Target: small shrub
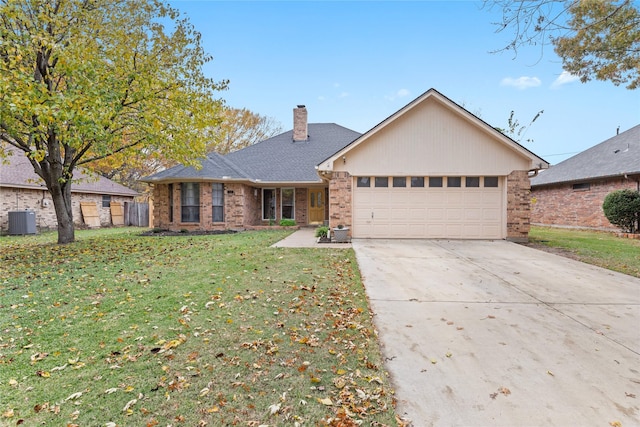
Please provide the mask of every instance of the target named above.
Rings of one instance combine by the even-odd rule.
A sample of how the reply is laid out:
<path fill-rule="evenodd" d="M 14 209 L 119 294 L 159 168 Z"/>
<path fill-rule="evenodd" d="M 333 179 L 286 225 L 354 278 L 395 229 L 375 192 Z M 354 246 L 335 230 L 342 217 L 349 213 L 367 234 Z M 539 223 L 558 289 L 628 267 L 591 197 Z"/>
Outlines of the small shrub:
<path fill-rule="evenodd" d="M 296 221 L 293 219 L 281 219 L 280 222 L 280 226 L 294 226 L 296 225 Z"/>
<path fill-rule="evenodd" d="M 623 232 L 636 233 L 640 226 L 640 192 L 629 189 L 613 191 L 606 196 L 602 207 L 605 215 L 612 224 L 621 228 Z"/>
<path fill-rule="evenodd" d="M 324 226 L 319 226 L 315 231 L 315 237 L 324 238 L 326 238 L 328 234 L 329 228 L 330 227 Z"/>
<path fill-rule="evenodd" d="M 344 225 L 342 224 L 340 224 L 336 227 L 339 229 L 343 229 L 344 227 Z"/>
<path fill-rule="evenodd" d="M 180 233 L 189 233 L 189 230 L 187 229 L 182 228 L 184 229 L 180 229 Z"/>

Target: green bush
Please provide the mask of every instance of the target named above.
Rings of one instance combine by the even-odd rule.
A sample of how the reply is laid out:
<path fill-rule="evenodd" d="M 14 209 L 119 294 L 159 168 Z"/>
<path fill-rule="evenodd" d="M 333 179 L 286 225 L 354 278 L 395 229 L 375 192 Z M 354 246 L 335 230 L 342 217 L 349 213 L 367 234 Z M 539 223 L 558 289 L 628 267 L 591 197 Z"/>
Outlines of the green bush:
<path fill-rule="evenodd" d="M 296 225 L 296 221 L 293 219 L 281 219 L 280 222 L 280 226 L 294 226 Z"/>
<path fill-rule="evenodd" d="M 635 233 L 639 230 L 640 224 L 640 192 L 628 189 L 613 191 L 606 196 L 602 207 L 605 215 L 612 224 L 621 228 L 624 232 Z"/>
<path fill-rule="evenodd" d="M 325 226 L 321 226 L 317 228 L 315 232 L 315 237 L 319 237 L 323 238 L 327 237 L 329 229 L 329 227 Z"/>

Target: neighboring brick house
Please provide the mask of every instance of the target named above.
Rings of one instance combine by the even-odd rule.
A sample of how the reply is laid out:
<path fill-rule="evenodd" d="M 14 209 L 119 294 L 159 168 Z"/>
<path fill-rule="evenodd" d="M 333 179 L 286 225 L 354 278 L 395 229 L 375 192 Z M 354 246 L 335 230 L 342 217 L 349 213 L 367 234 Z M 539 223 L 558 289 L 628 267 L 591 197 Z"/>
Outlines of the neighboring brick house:
<path fill-rule="evenodd" d="M 141 180 L 153 184 L 154 227 L 171 229 L 243 229 L 277 224 L 281 218 L 292 218 L 300 225 L 328 223 L 332 228 L 342 223 L 355 238 L 439 238 L 526 239 L 529 231 L 529 172 L 548 167 L 548 163 L 432 88 L 363 135 L 335 124 L 307 124 L 307 109 L 303 106 L 294 109 L 294 126 L 292 130 L 241 150 L 223 156 L 213 153 L 202 159 L 202 169 L 177 166 Z"/>
<path fill-rule="evenodd" d="M 640 124 L 547 169 L 531 179 L 532 201 L 532 209 L 531 220 L 533 224 L 563 227 L 609 230 L 618 230 L 605 217 L 602 208 L 605 196 L 614 190 L 625 189 L 640 190 Z"/>
<path fill-rule="evenodd" d="M 4 147 L 5 152 L 10 153 L 4 160 L 0 158 L 0 232 L 4 233 L 8 228 L 8 212 L 20 210 L 31 210 L 35 212 L 36 223 L 37 229 L 57 229 L 57 221 L 51 196 L 43 182 L 35 173 L 31 164 L 24 154 L 11 147 Z M 71 187 L 74 224 L 83 224 L 80 203 L 85 202 L 95 203 L 101 225 L 106 226 L 111 224 L 110 202 L 133 202 L 138 193 L 117 183 L 100 176 L 90 176 L 77 169 L 74 173 L 74 181 Z"/>

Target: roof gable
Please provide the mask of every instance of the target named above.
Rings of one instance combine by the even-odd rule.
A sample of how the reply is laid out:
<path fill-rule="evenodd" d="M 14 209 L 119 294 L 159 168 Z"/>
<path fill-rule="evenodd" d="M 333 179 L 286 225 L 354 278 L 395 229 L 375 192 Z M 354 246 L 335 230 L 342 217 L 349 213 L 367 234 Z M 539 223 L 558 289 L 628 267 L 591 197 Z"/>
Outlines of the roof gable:
<path fill-rule="evenodd" d="M 467 167 L 475 157 L 475 166 L 479 165 L 475 151 L 490 159 L 494 167 L 499 163 L 520 164 L 519 167 L 526 169 L 548 168 L 548 163 L 435 90 L 430 89 L 361 136 L 348 146 L 321 162 L 319 170 L 339 170 L 346 159 L 363 152 L 361 146 L 367 145 L 367 150 L 378 151 L 378 158 L 384 158 L 387 163 L 395 159 L 404 166 L 417 158 L 430 161 L 434 165 L 448 165 L 447 173 L 456 173 L 450 169 L 454 166 L 466 172 L 482 173 L 482 171 L 473 172 Z M 382 144 L 392 145 L 385 151 L 374 146 Z M 470 160 L 466 165 L 460 156 L 463 151 Z M 371 159 L 362 159 L 362 166 L 367 163 L 371 164 Z M 486 149 L 496 154 L 492 157 L 487 155 Z M 348 169 L 354 171 L 352 163 Z M 493 167 L 489 163 L 485 169 Z"/>
<path fill-rule="evenodd" d="M 46 190 L 46 186 L 42 179 L 34 172 L 33 167 L 22 151 L 10 146 L 2 148 L 9 154 L 4 160 L 0 159 L 0 187 L 8 187 Z M 139 195 L 136 191 L 96 174 L 90 174 L 81 168 L 77 168 L 74 172 L 74 176 L 71 187 L 71 191 L 77 193 L 86 193 L 112 195 L 129 196 L 133 197 Z"/>
<path fill-rule="evenodd" d="M 640 124 L 636 126 L 559 163 L 550 168 L 531 180 L 531 185 L 535 186 L 568 182 L 582 181 L 600 178 L 640 174 Z"/>

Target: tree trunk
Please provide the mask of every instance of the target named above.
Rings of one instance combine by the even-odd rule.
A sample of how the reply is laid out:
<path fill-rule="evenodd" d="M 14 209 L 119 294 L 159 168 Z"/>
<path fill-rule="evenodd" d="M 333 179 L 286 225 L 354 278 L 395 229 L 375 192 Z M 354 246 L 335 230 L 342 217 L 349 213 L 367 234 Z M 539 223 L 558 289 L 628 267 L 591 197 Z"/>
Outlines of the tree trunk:
<path fill-rule="evenodd" d="M 75 238 L 71 197 L 71 183 L 69 182 L 62 185 L 58 183 L 53 183 L 49 189 L 56 213 L 58 228 L 58 244 L 64 244 L 73 242 Z"/>

